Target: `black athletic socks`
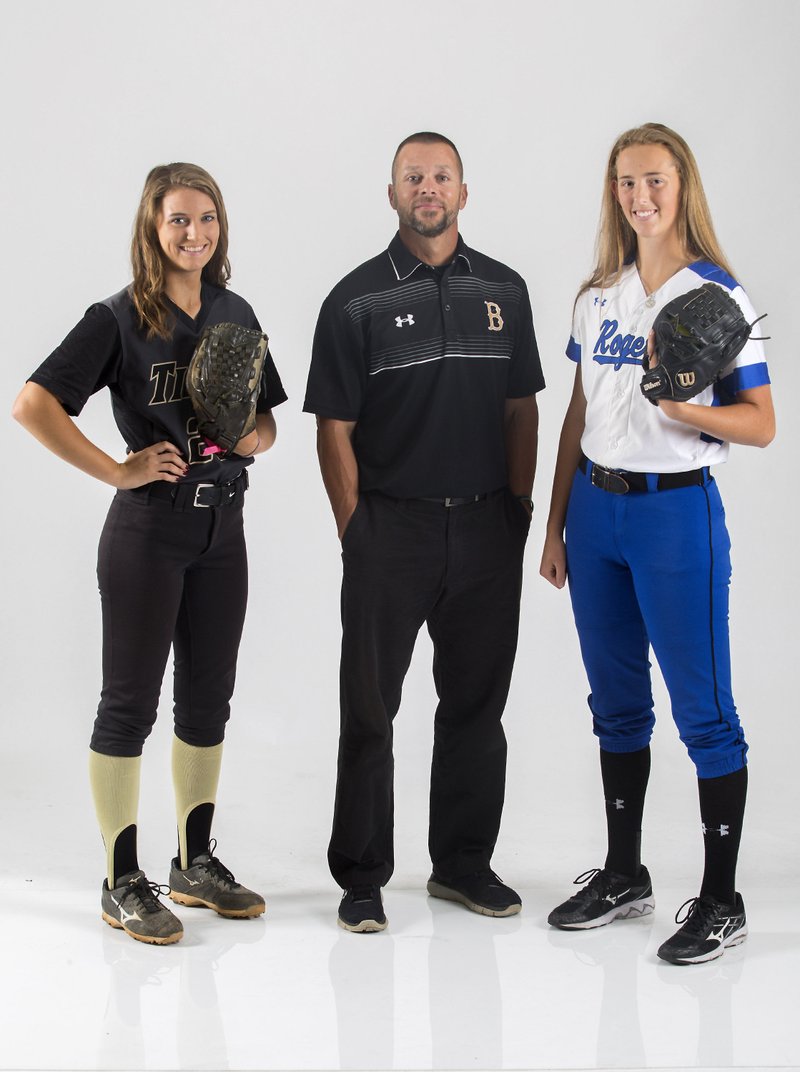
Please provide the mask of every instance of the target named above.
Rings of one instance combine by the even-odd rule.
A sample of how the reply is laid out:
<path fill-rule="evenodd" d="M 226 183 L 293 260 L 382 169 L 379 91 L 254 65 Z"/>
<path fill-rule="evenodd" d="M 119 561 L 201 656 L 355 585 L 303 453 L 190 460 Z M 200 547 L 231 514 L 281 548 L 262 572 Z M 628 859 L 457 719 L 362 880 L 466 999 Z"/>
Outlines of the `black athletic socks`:
<path fill-rule="evenodd" d="M 116 837 L 113 847 L 113 872 L 111 888 L 116 888 L 120 877 L 139 870 L 137 850 L 137 826 L 132 824 L 127 827 Z"/>
<path fill-rule="evenodd" d="M 705 867 L 700 895 L 710 895 L 727 905 L 733 905 L 735 900 L 735 875 L 744 814 L 747 788 L 747 767 L 731 774 L 711 779 L 698 779 L 699 796 L 705 852 Z"/>
<path fill-rule="evenodd" d="M 204 803 L 193 808 L 186 820 L 186 838 L 188 865 L 198 855 L 209 851 L 209 845 L 211 833 L 211 828 L 215 807 L 214 803 Z M 180 861 L 180 846 L 177 856 Z"/>
<path fill-rule="evenodd" d="M 620 875 L 634 877 L 639 874 L 641 863 L 640 855 L 642 818 L 651 760 L 649 746 L 638 751 L 629 753 L 614 753 L 600 749 L 601 772 L 605 798 L 608 838 L 608 853 L 604 867 Z"/>

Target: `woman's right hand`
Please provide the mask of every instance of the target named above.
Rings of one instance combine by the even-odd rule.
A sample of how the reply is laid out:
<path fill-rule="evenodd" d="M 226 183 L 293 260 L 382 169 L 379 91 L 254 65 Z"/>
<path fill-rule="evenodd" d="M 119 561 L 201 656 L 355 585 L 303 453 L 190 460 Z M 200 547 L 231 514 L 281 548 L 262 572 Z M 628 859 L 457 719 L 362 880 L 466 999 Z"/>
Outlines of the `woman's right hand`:
<path fill-rule="evenodd" d="M 130 452 L 124 462 L 118 463 L 118 479 L 113 485 L 122 491 L 138 488 L 155 481 L 176 482 L 187 473 L 189 468 L 177 447 L 167 441 L 162 441 L 137 452 Z"/>
<path fill-rule="evenodd" d="M 567 575 L 566 562 L 566 552 L 564 540 L 560 535 L 547 535 L 545 542 L 539 572 L 542 577 L 559 589 L 564 587 Z"/>

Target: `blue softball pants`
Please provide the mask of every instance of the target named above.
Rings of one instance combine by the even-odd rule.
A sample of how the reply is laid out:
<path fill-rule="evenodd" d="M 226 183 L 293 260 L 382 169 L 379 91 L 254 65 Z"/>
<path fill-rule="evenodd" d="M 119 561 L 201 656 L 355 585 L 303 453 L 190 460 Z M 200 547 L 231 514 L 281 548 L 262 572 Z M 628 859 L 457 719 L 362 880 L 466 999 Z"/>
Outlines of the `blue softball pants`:
<path fill-rule="evenodd" d="M 745 766 L 747 747 L 732 696 L 728 620 L 730 574 L 730 542 L 718 487 L 710 475 L 704 484 L 669 490 L 612 494 L 591 484 L 589 463 L 586 472 L 576 471 L 567 513 L 566 532 L 568 575 L 573 610 L 591 692 L 589 699 L 594 731 L 603 750 L 619 753 L 634 752 L 648 746 L 655 721 L 650 674 L 649 652 L 651 645 L 670 695 L 673 717 L 700 778 L 712 778 L 732 773 Z"/>

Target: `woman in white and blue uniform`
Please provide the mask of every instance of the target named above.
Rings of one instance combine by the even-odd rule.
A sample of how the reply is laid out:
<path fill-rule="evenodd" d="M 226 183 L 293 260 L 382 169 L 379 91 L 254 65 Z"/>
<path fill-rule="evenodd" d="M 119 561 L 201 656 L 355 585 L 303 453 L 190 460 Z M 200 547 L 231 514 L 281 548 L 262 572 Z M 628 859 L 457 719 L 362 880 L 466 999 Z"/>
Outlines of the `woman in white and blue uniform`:
<path fill-rule="evenodd" d="M 651 879 L 640 858 L 641 822 L 650 765 L 650 740 L 654 723 L 649 657 L 651 646 L 669 691 L 675 723 L 697 770 L 706 864 L 698 896 L 687 903 L 680 930 L 659 948 L 659 957 L 680 965 L 712 959 L 747 935 L 744 905 L 735 888 L 735 873 L 747 787 L 746 742 L 731 692 L 728 622 L 730 547 L 721 500 L 709 468 L 726 460 L 730 442 L 765 447 L 774 437 L 774 415 L 762 341 L 751 338 L 717 383 L 690 401 L 650 403 L 640 392 L 643 355 L 656 362 L 650 330 L 660 309 L 674 297 L 712 281 L 728 291 L 751 323 L 757 316 L 717 244 L 695 159 L 681 136 L 659 124 L 647 124 L 620 135 L 609 156 L 596 267 L 577 295 L 567 355 L 578 365 L 560 442 L 540 574 L 560 589 L 567 579 L 590 689 L 589 703 L 599 744 L 608 829 L 608 852 L 604 867 L 580 875 L 581 890 L 549 914 L 550 924 L 566 929 L 587 929 L 654 910 Z"/>

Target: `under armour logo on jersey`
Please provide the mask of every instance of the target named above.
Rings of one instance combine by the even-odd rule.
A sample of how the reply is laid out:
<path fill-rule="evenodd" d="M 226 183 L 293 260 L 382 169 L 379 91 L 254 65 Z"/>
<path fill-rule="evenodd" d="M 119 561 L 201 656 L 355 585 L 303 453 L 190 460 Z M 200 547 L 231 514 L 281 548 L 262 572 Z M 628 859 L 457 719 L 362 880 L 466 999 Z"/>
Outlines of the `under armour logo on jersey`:
<path fill-rule="evenodd" d="M 600 305 L 601 309 L 607 302 L 607 299 L 601 299 L 598 295 L 594 299 L 594 306 Z"/>
<path fill-rule="evenodd" d="M 729 825 L 724 824 L 720 824 L 719 828 L 715 828 L 707 827 L 704 822 L 702 825 L 703 836 L 709 833 L 717 833 L 722 837 L 729 836 L 730 830 Z"/>
<path fill-rule="evenodd" d="M 413 315 L 409 313 L 406 317 L 397 316 L 395 319 L 396 326 L 401 329 L 404 324 L 408 324 L 410 326 L 415 324 L 415 321 Z"/>
<path fill-rule="evenodd" d="M 504 325 L 504 321 L 501 314 L 501 309 L 499 305 L 493 302 L 485 301 L 489 321 L 488 330 L 493 331 L 501 331 Z"/>

